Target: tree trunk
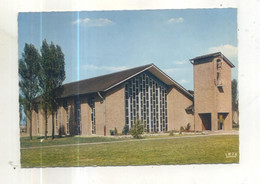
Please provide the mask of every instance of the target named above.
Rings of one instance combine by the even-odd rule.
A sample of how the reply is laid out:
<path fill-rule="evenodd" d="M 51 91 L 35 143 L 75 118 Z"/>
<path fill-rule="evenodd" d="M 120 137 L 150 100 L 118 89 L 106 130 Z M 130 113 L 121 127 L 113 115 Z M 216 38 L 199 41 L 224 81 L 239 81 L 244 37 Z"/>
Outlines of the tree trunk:
<path fill-rule="evenodd" d="M 47 130 L 48 121 L 47 117 L 48 119 L 47 114 L 47 110 L 45 107 L 44 111 L 45 121 L 45 139 L 47 139 Z"/>
<path fill-rule="evenodd" d="M 52 139 L 54 139 L 54 112 L 52 112 Z"/>

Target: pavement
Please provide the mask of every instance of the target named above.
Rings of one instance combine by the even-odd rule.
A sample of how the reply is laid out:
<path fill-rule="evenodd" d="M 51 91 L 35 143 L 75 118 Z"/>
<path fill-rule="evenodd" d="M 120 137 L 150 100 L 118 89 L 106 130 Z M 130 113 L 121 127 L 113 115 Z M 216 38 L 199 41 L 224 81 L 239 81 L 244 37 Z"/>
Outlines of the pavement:
<path fill-rule="evenodd" d="M 219 130 L 215 131 L 202 131 L 202 134 L 207 135 L 239 135 L 239 131 L 235 130 L 228 130 L 230 131 L 224 130 Z"/>
<path fill-rule="evenodd" d="M 135 142 L 156 140 L 160 140 L 177 139 L 190 138 L 199 137 L 212 136 L 231 135 L 239 135 L 239 131 L 234 130 L 228 131 L 218 130 L 220 131 L 204 131 L 200 133 L 189 133 L 183 132 L 183 134 L 187 134 L 187 136 L 173 136 L 158 138 L 140 139 L 134 139 L 117 141 L 103 142 L 85 143 L 70 144 L 58 145 L 43 146 L 39 146 L 31 147 L 21 148 L 22 150 L 29 149 L 49 148 L 65 147 L 70 146 L 79 146 L 90 145 L 105 144 L 109 144 L 127 142 Z M 161 135 L 163 134 L 158 134 Z M 168 135 L 170 134 L 165 134 Z M 191 135 L 188 135 L 189 134 Z M 195 134 L 197 135 L 194 135 Z"/>

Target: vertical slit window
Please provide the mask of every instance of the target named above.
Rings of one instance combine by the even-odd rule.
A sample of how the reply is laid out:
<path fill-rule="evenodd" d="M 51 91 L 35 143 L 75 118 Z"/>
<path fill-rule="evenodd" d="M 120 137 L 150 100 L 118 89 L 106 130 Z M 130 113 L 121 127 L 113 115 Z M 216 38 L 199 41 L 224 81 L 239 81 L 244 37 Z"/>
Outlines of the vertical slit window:
<path fill-rule="evenodd" d="M 96 134 L 96 129 L 95 114 L 95 98 L 93 97 L 92 96 L 90 100 L 91 112 L 91 118 L 92 130 L 92 134 Z"/>
<path fill-rule="evenodd" d="M 125 106 L 126 124 L 131 128 L 133 124 L 136 120 L 142 120 L 146 125 L 145 129 L 147 132 L 154 131 L 167 131 L 168 127 L 167 126 L 167 98 L 166 100 L 167 93 L 167 89 L 166 85 L 150 73 L 149 72 L 145 72 L 125 83 Z"/>

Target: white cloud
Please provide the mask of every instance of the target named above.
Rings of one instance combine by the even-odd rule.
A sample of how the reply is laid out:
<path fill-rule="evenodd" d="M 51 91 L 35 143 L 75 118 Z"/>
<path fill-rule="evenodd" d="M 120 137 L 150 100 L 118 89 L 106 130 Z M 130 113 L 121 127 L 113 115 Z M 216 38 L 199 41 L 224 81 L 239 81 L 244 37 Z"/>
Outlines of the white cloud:
<path fill-rule="evenodd" d="M 118 67 L 112 66 L 104 66 L 88 65 L 84 65 L 83 68 L 89 70 L 103 70 L 111 72 L 115 72 L 124 70 L 129 69 L 128 67 L 124 66 L 116 66 Z"/>
<path fill-rule="evenodd" d="M 171 23 L 180 23 L 184 21 L 185 20 L 181 17 L 177 17 L 179 18 L 171 18 L 166 22 Z"/>
<path fill-rule="evenodd" d="M 179 81 L 180 84 L 184 84 L 189 83 L 189 81 L 184 79 L 183 79 Z"/>
<path fill-rule="evenodd" d="M 114 22 L 108 19 L 104 18 L 93 19 L 87 18 L 83 18 L 85 19 L 79 19 L 73 22 L 72 24 L 79 24 L 77 23 L 83 24 L 90 27 L 99 27 L 113 25 L 114 23 Z"/>
<path fill-rule="evenodd" d="M 216 46 L 214 47 L 210 47 L 208 50 L 208 52 L 212 53 L 217 52 L 222 52 L 222 54 L 223 54 L 228 58 L 237 58 L 238 51 L 237 47 L 234 46 L 229 44 L 225 44 L 225 45 Z"/>

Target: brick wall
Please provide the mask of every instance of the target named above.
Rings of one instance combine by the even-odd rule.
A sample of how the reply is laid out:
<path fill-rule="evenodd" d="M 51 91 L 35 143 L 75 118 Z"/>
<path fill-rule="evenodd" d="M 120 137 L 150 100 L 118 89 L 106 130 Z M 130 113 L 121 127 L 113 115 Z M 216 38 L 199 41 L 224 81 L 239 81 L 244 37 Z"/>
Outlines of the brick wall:
<path fill-rule="evenodd" d="M 170 87 L 168 90 L 167 100 L 168 104 L 167 103 L 168 107 L 168 130 L 175 130 L 179 131 L 181 126 L 186 127 L 189 122 L 191 126 L 190 130 L 194 130 L 194 118 L 193 114 L 191 114 L 187 113 L 185 109 L 189 106 L 192 105 L 193 102 L 182 93 L 174 87 Z"/>
<path fill-rule="evenodd" d="M 221 79 L 224 85 L 221 90 L 217 86 L 217 59 L 222 59 L 218 57 L 213 58 L 209 58 L 201 60 L 202 64 L 194 64 L 194 96 L 195 118 L 195 129 L 201 131 L 202 129 L 202 121 L 199 115 L 205 113 L 210 113 L 211 115 L 212 130 L 218 130 L 218 113 L 228 113 L 228 114 L 224 122 L 224 129 L 228 130 L 232 129 L 232 124 L 231 119 L 232 115 L 231 106 L 231 69 L 229 65 L 224 61 L 222 61 L 222 66 L 220 79 Z"/>

